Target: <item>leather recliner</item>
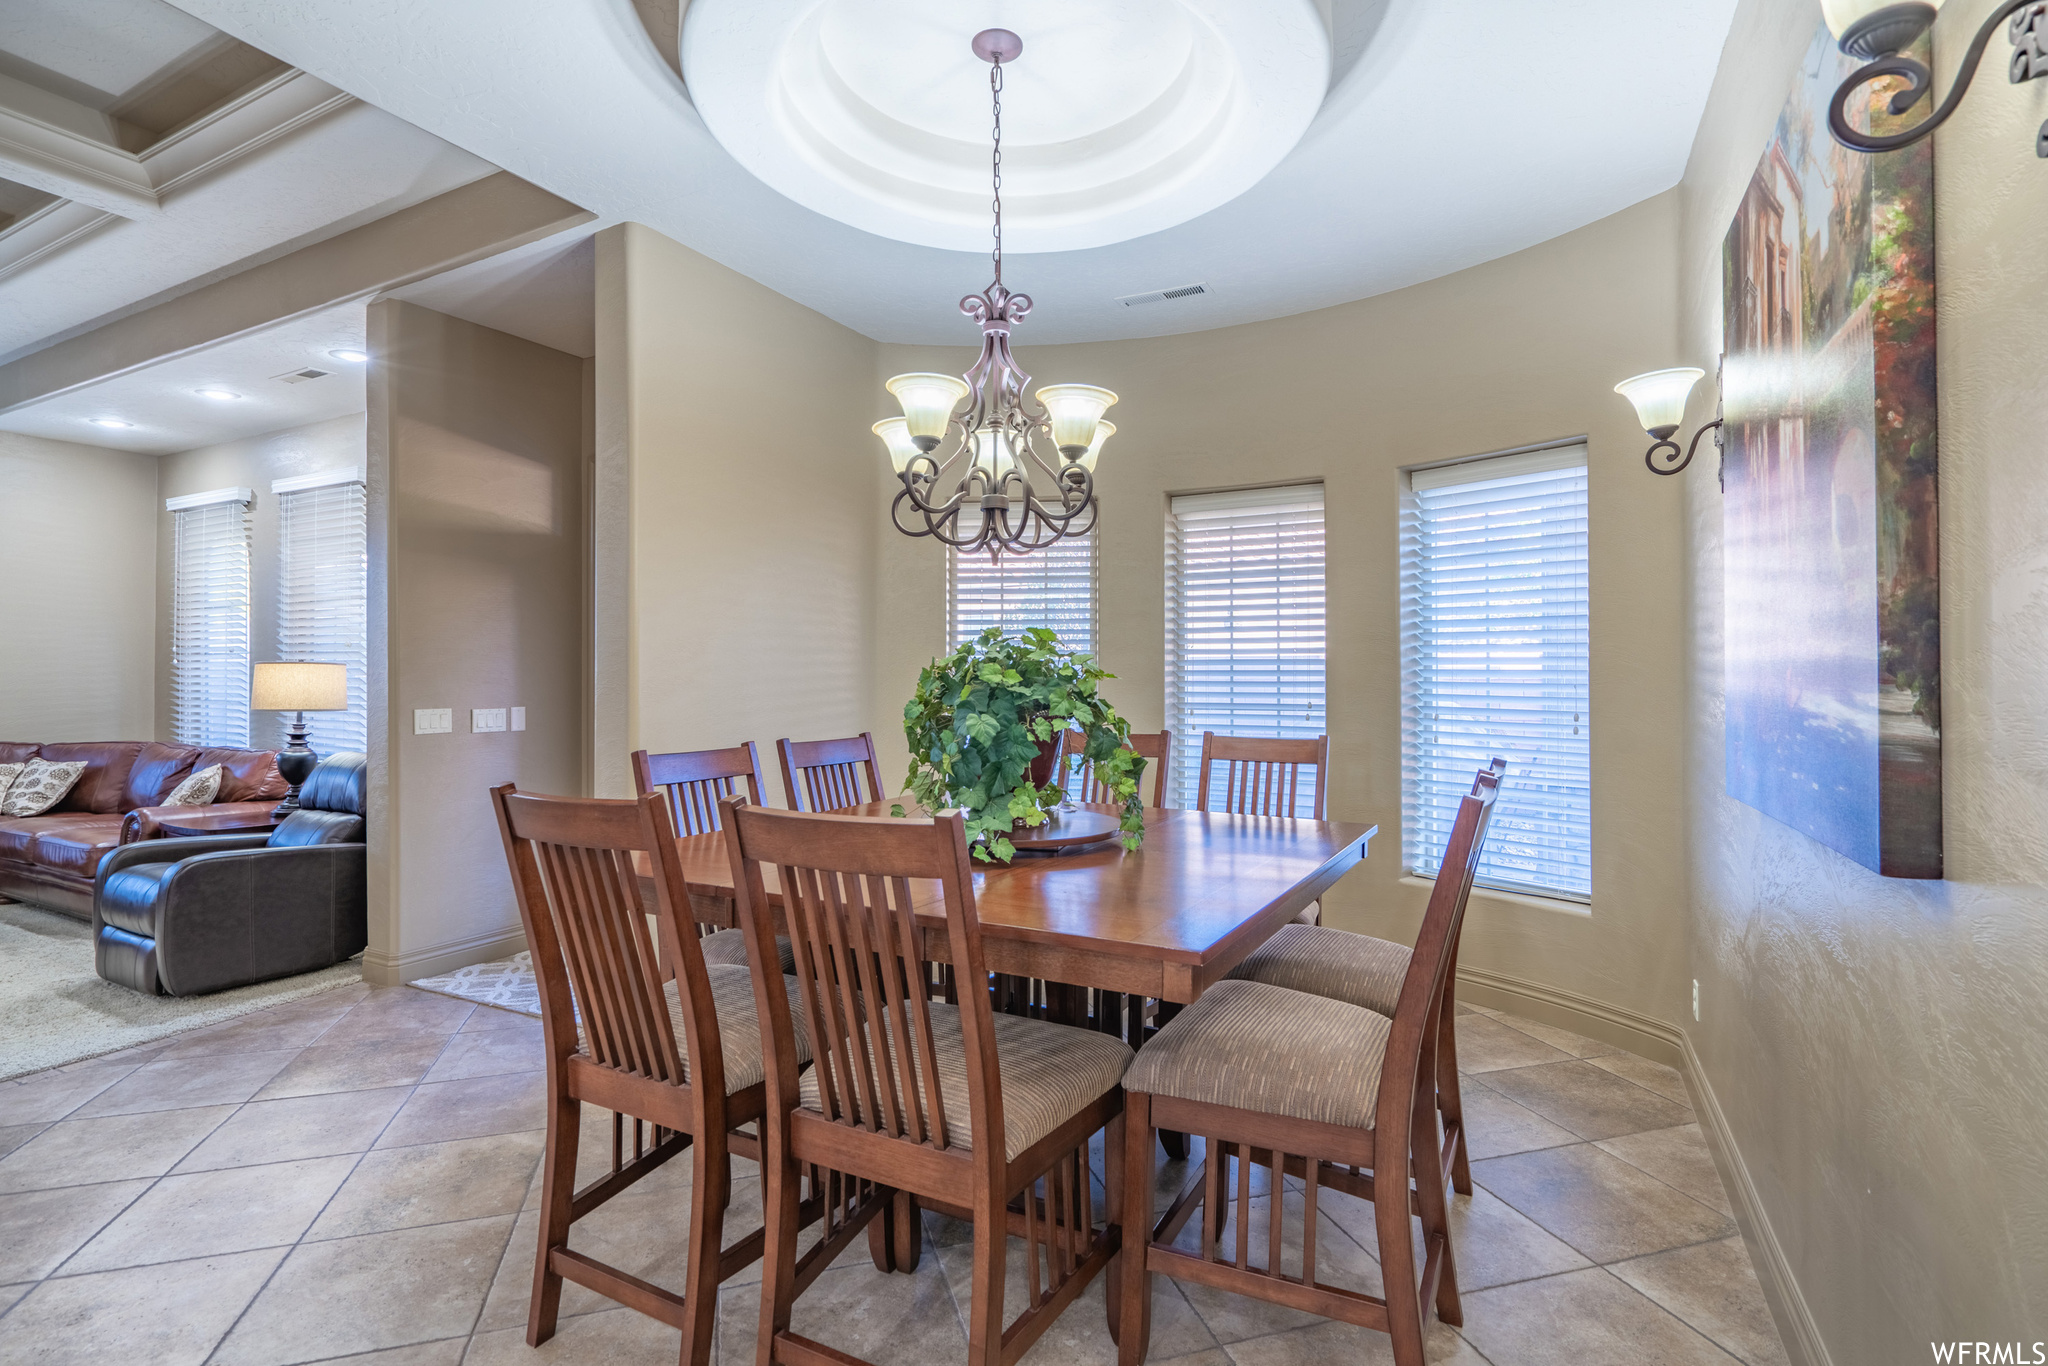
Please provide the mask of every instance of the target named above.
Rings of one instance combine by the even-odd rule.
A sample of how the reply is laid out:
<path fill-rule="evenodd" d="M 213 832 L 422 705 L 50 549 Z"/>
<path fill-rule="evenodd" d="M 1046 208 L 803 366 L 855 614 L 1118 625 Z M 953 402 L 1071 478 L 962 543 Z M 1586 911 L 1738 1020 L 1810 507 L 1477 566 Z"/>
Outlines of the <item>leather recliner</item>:
<path fill-rule="evenodd" d="M 322 760 L 300 792 L 300 805 L 272 833 L 150 840 L 120 847 L 105 855 L 97 872 L 93 904 L 96 968 L 101 977 L 144 993 L 191 996 L 319 969 L 355 956 L 367 943 L 366 755 L 342 752 Z"/>

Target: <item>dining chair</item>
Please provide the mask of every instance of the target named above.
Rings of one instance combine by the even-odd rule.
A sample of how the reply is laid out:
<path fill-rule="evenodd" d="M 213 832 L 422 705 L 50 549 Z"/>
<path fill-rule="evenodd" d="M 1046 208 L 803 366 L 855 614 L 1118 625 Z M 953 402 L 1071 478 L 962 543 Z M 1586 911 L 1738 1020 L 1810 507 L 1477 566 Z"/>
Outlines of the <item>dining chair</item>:
<path fill-rule="evenodd" d="M 1205 730 L 1198 773 L 1197 810 L 1240 814 L 1291 817 L 1297 814 L 1302 765 L 1314 766 L 1310 820 L 1325 820 L 1329 745 L 1327 733 L 1312 740 L 1271 737 L 1222 736 Z M 1224 765 L 1221 805 L 1212 805 L 1211 782 L 1212 764 Z M 1294 916 L 1294 923 L 1313 925 L 1320 922 L 1320 903 L 1316 901 Z"/>
<path fill-rule="evenodd" d="M 1392 1017 L 1413 955 L 1407 946 L 1367 935 L 1315 925 L 1288 924 L 1227 975 L 1231 978 L 1249 980 L 1349 1003 Z M 1456 1192 L 1470 1195 L 1472 1190 L 1456 1056 L 1456 968 L 1460 938 L 1454 934 L 1448 949 L 1449 964 L 1439 1022 L 1436 1093 L 1444 1135 L 1444 1163 Z M 1505 779 L 1506 759 L 1494 758 L 1482 773 L 1491 773 L 1496 786 Z"/>
<path fill-rule="evenodd" d="M 491 792 L 540 996 L 548 1088 L 539 1233 L 527 1329 L 528 1345 L 538 1346 L 555 1334 L 564 1277 L 682 1331 L 681 1363 L 704 1366 L 712 1350 L 719 1284 L 760 1257 L 766 1234 L 759 1228 L 727 1248 L 721 1230 L 731 1194 L 730 1154 L 759 1158 L 758 1140 L 733 1129 L 761 1120 L 768 1092 L 752 974 L 744 967 L 706 962 L 693 936 L 679 932 L 688 919 L 685 882 L 668 805 L 659 793 L 628 800 L 554 798 L 519 792 L 509 783 Z M 685 1284 L 679 1295 L 567 1246 L 572 1225 L 687 1149 L 692 1159 Z M 578 1190 L 574 1183 L 584 1103 L 614 1111 L 611 1171 Z M 808 1059 L 811 1046 L 800 1005 L 784 998 L 784 1041 L 795 1064 Z M 647 907 L 633 860 L 637 853 L 653 868 L 654 905 Z M 633 1116 L 633 1160 L 624 1160 L 624 1116 Z M 667 979 L 654 953 L 657 938 L 674 975 Z M 652 1147 L 644 1146 L 643 1122 L 652 1124 Z"/>
<path fill-rule="evenodd" d="M 756 745 L 751 741 L 725 749 L 661 753 L 635 750 L 630 758 L 637 794 L 663 793 L 679 838 L 719 831 L 719 801 L 740 794 L 739 784 L 744 781 L 746 798 L 757 805 L 761 800 L 762 781 Z M 707 961 L 746 965 L 744 936 L 736 930 L 719 930 L 706 923 L 697 922 L 700 947 Z M 793 970 L 784 940 L 784 970 Z"/>
<path fill-rule="evenodd" d="M 1169 729 L 1155 733 L 1134 733 L 1129 736 L 1126 747 L 1148 761 L 1148 767 L 1153 776 L 1151 807 L 1164 807 L 1171 753 L 1172 734 Z M 1074 800 L 1083 804 L 1108 804 L 1114 800 L 1106 785 L 1095 781 L 1092 765 L 1076 751 L 1066 749 L 1078 736 L 1078 732 L 1069 731 L 1063 734 L 1062 762 L 1069 757 L 1075 758 Z"/>
<path fill-rule="evenodd" d="M 1149 1350 L 1151 1275 L 1162 1274 L 1388 1333 L 1396 1366 L 1424 1366 L 1423 1329 L 1431 1307 L 1446 1324 L 1462 1323 L 1433 1099 L 1442 1012 L 1458 934 L 1501 779 L 1493 768 L 1481 771 L 1459 810 L 1393 1016 L 1255 981 L 1225 980 L 1205 992 L 1144 1046 L 1126 1076 L 1124 1201 L 1118 1345 L 1120 1366 L 1138 1366 Z M 1325 1186 L 1373 1202 L 1383 1297 L 1325 1282 L 1317 1275 L 1318 1196 Z M 1152 1133 L 1163 1124 L 1205 1137 L 1204 1167 L 1155 1223 L 1151 1178 Z M 1254 1262 L 1251 1238 L 1253 1169 L 1260 1165 L 1271 1174 L 1262 1266 Z M 1301 1252 L 1291 1271 L 1285 1253 L 1285 1176 L 1302 1181 Z M 1198 1251 L 1184 1251 L 1173 1244 L 1197 1206 L 1203 1219 Z M 1423 1256 L 1419 1272 L 1415 1258 L 1417 1222 Z M 1224 1224 L 1234 1217 L 1234 1238 L 1224 1239 Z"/>
<path fill-rule="evenodd" d="M 971 1366 L 1014 1363 L 1112 1260 L 1120 1234 L 1107 1215 L 1121 1197 L 1120 1169 L 1106 1158 L 1104 1227 L 1096 1227 L 1088 1144 L 1106 1128 L 1106 1151 L 1121 1151 L 1122 1075 L 1132 1051 L 1113 1036 L 992 1011 L 986 970 L 963 815 L 955 810 L 932 819 L 898 820 L 776 811 L 731 800 L 726 803 L 725 831 L 743 928 L 755 948 L 778 928 L 764 889 L 764 864 L 775 867 L 783 890 L 782 918 L 797 946 L 798 991 L 813 1032 L 815 1065 L 800 1074 L 793 1008 L 770 973 L 755 973 L 770 1091 L 762 1131 L 766 1242 L 758 1361 L 814 1366 L 855 1360 L 790 1330 L 792 1303 L 864 1227 L 882 1219 L 895 1270 L 914 1269 L 921 1251 L 919 1205 L 973 1223 L 973 1259 L 966 1335 Z M 1004 1325 L 1008 1240 L 1024 1239 L 1026 1300 L 1016 1320 Z M 804 1182 L 827 1220 L 819 1243 L 799 1257 L 796 1234 Z M 923 987 L 934 963 L 952 967 L 959 1003 L 931 1000 Z M 914 897 L 944 924 L 925 929 L 913 915 Z"/>
<path fill-rule="evenodd" d="M 841 811 L 866 803 L 880 800 L 883 795 L 871 732 L 854 737 L 812 742 L 778 740 L 777 747 L 789 810 L 814 813 Z M 864 770 L 866 782 L 865 796 L 859 778 Z"/>

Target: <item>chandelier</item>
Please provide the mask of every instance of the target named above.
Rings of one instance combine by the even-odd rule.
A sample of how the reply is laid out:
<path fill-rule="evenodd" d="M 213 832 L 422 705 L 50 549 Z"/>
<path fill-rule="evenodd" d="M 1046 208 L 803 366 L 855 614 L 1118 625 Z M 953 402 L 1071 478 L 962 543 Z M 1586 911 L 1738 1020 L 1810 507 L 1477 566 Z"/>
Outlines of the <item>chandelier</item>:
<path fill-rule="evenodd" d="M 988 29 L 971 40 L 975 56 L 989 63 L 993 117 L 993 280 L 982 292 L 961 299 L 959 310 L 983 330 L 980 357 L 964 375 L 913 373 L 892 377 L 886 385 L 904 413 L 874 424 L 873 430 L 884 442 L 902 486 L 892 505 L 892 521 L 906 536 L 931 536 L 962 551 L 1023 554 L 1093 529 L 1098 511 L 1092 481 L 1102 445 L 1117 429 L 1102 416 L 1118 397 L 1104 387 L 1064 383 L 1041 388 L 1028 400 L 1024 398 L 1033 378 L 1018 365 L 1010 349 L 1010 331 L 1033 308 L 1030 296 L 1012 292 L 1003 284 L 1001 119 L 1004 64 L 1021 54 L 1022 39 L 1006 29 Z"/>

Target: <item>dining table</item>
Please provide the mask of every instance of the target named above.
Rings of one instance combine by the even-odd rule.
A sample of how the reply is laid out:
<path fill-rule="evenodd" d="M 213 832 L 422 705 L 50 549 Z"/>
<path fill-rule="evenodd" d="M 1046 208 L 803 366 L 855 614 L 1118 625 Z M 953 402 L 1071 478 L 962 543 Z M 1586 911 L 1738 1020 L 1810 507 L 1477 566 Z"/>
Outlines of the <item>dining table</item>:
<path fill-rule="evenodd" d="M 1182 1004 L 1191 1003 L 1308 906 L 1318 901 L 1364 858 L 1377 825 L 1147 807 L 1141 847 L 1127 851 L 1115 840 L 1069 852 L 1018 855 L 1006 865 L 977 863 L 972 885 L 989 972 Z M 737 925 L 732 865 L 723 833 L 684 836 L 677 841 L 695 920 L 726 929 Z M 945 912 L 938 882 L 912 886 L 913 911 L 930 957 L 945 958 Z M 908 798 L 856 806 L 838 814 L 884 816 L 910 804 Z M 1068 812 L 1117 815 L 1120 807 L 1078 806 Z M 771 902 L 781 904 L 773 870 L 763 870 Z"/>

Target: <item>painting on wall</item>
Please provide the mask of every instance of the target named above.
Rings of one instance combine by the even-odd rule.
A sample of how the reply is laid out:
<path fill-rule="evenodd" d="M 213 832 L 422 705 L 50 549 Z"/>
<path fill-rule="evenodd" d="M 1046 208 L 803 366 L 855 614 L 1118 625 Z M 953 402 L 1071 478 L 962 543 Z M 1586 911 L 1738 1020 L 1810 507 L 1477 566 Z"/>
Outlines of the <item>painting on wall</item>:
<path fill-rule="evenodd" d="M 1724 243 L 1726 789 L 1729 795 L 1888 877 L 1940 878 L 1942 854 L 1932 139 L 1875 157 L 1844 149 L 1827 132 L 1827 101 L 1855 65 L 1819 31 Z M 1891 83 L 1879 82 L 1852 116 L 1879 133 L 1901 125 L 1882 108 Z"/>

